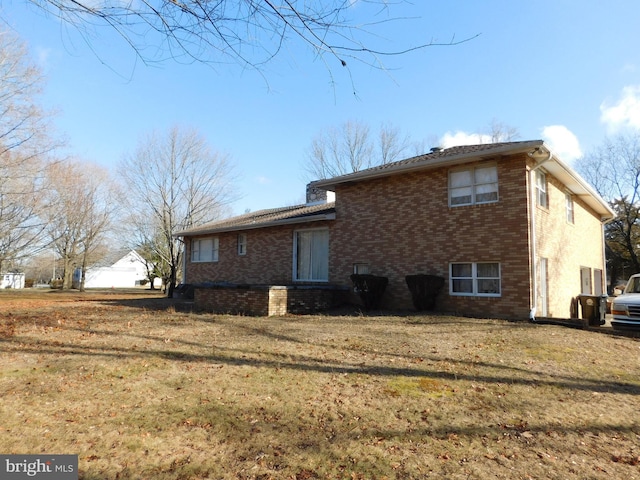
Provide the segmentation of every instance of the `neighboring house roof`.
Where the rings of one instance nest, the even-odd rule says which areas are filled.
[[[90,268],[110,267],[129,255],[133,252],[133,254],[138,255],[136,251],[126,248],[110,251],[106,254],[98,261],[92,264]]]
[[[175,236],[190,236],[233,231],[239,231],[278,225],[303,223],[335,219],[335,204],[333,203],[310,204],[300,205],[271,209],[267,209],[248,213],[227,219],[214,222],[175,233]]]
[[[511,142],[458,146],[442,149],[434,149],[429,153],[332,178],[315,181],[311,185],[318,188],[334,191],[337,185],[362,181],[415,171],[447,166],[451,166],[504,156],[525,153],[538,160],[538,164],[564,184],[571,193],[581,198],[604,219],[613,218],[614,213],[607,203],[600,196],[580,175],[558,158],[542,140]]]

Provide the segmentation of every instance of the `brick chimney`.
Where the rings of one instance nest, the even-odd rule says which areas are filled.
[[[322,189],[313,186],[312,183],[307,184],[306,189],[306,204],[316,204],[333,202],[335,199],[335,193]]]

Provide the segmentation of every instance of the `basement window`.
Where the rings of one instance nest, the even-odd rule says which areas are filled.
[[[471,262],[467,263],[450,263],[450,294],[462,296],[491,296],[495,297],[501,295],[501,279],[500,264],[492,262]]]
[[[368,263],[355,263],[353,266],[353,273],[356,274],[369,274],[370,272],[370,268]]]

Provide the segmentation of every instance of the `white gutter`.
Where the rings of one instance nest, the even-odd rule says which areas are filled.
[[[529,157],[535,160],[536,155],[540,155],[544,149],[547,153],[546,158],[537,162],[535,166],[530,171],[530,186],[531,192],[529,196],[531,221],[531,274],[532,296],[532,306],[529,315],[529,321],[536,322],[535,317],[537,309],[537,302],[538,288],[537,275],[538,271],[537,266],[537,246],[536,223],[537,210],[536,209],[536,171],[545,163],[550,160],[553,156],[551,151],[543,147],[539,147],[528,153]]]
[[[602,229],[602,242],[603,276],[603,290],[602,295],[609,295],[609,292],[607,288],[608,276],[607,277],[606,254],[606,238],[605,225],[610,222],[614,220],[614,218],[608,218],[601,221]]]
[[[183,284],[187,284],[187,253],[187,246],[185,241],[183,241],[183,248],[182,269],[182,282]]]

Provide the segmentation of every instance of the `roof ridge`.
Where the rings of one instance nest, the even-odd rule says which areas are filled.
[[[502,152],[509,154],[522,149],[544,144],[543,140],[527,140],[521,141],[460,145],[439,149],[434,149],[430,152],[425,153],[393,162],[378,165],[365,169],[334,177],[317,180],[311,183],[323,188],[343,182],[354,181],[376,175],[383,175],[387,172],[399,172],[408,168],[414,168],[427,167],[456,158],[463,159],[477,156],[490,155],[494,150],[496,155]]]

